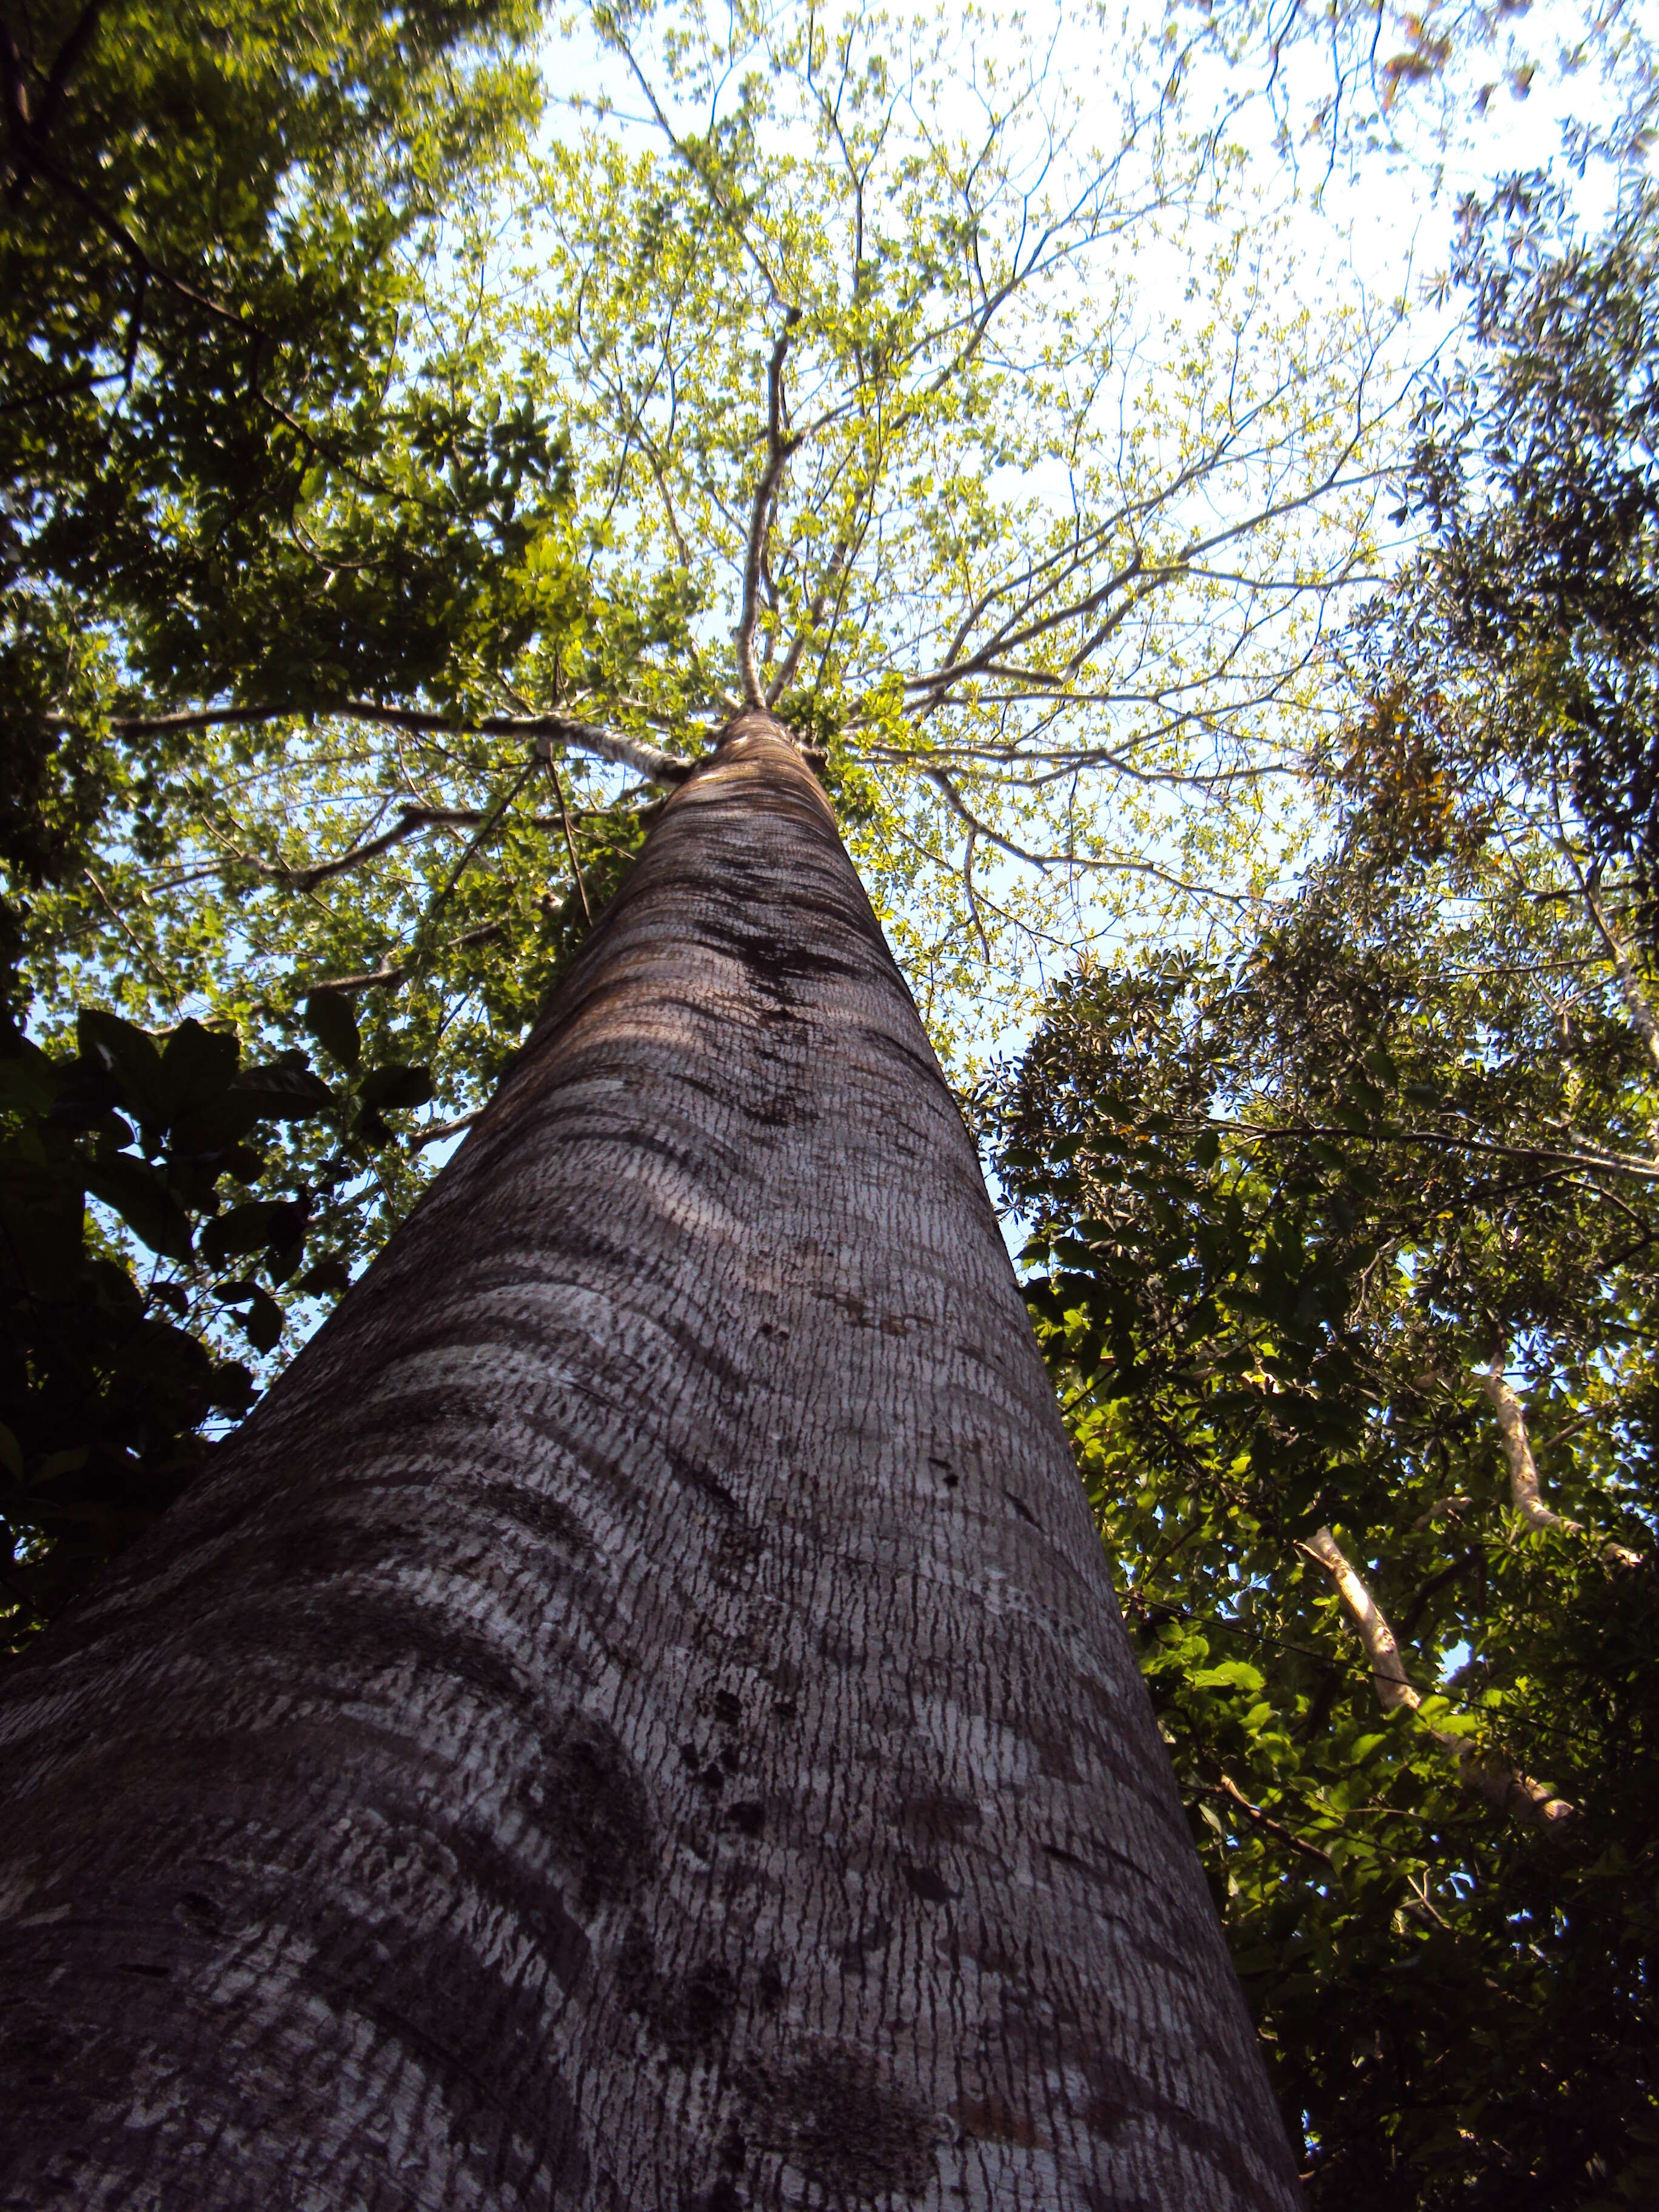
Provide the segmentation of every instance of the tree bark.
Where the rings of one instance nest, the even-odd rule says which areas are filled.
[[[494,1101],[417,1211],[199,1484],[9,1681],[0,1710],[6,1788],[0,1856],[0,2206],[26,2206],[728,2212],[785,2206],[1212,2212],[1296,2204],[1290,2156],[975,1153],[814,780],[769,716],[750,714],[667,805],[641,859]]]

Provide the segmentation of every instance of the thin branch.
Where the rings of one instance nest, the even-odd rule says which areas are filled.
[[[1419,1588],[1408,1603],[1401,1620],[1399,1635],[1408,1642],[1413,1638],[1419,1624],[1433,1598],[1483,1561],[1484,1555],[1480,1550],[1472,1550],[1462,1555],[1426,1579]]]
[[[407,977],[415,963],[410,960],[384,963],[380,969],[345,976],[328,979],[307,986],[307,996],[326,993],[342,995],[375,987],[397,985]],[[451,941],[451,950],[496,940],[506,933],[506,925],[496,921],[468,932]]]
[[[454,866],[444,884],[428,902],[417,928],[422,934],[457,887],[471,862],[492,831],[497,827],[533,771],[535,763],[533,757],[490,811]]]
[[[1436,1521],[1443,1515],[1449,1518],[1461,1517],[1462,1512],[1471,1507],[1474,1502],[1472,1497],[1464,1493],[1455,1493],[1440,1498],[1413,1522],[1413,1528],[1419,1533],[1431,1528]]]
[[[519,737],[544,744],[562,744],[629,769],[658,785],[672,789],[690,775],[696,764],[624,733],[565,715],[467,716],[386,706],[350,697],[332,702],[203,708],[157,715],[112,718],[109,727],[123,737],[147,737],[216,726],[244,726],[279,720],[337,719],[419,732]],[[77,726],[72,716],[49,716],[46,726],[63,731]]]
[[[178,999],[176,989],[152,958],[149,951],[132,931],[88,861],[84,871],[97,896],[118,929],[131,946],[139,962],[160,988],[165,1000],[177,1011]]]
[[[1248,1799],[1229,1776],[1223,1772],[1216,1784],[1202,1787],[1199,1794],[1227,1802],[1243,1813],[1251,1821],[1299,1854],[1316,1861],[1329,1869],[1333,1863],[1328,1853],[1297,1836],[1291,1829],[1270,1816]]]
[[[574,878],[585,920],[591,927],[592,914],[576,850],[570,814],[562,781],[550,751],[543,757],[558,801],[565,842]]]
[[[844,540],[836,549],[821,586],[810,603],[806,622],[798,629],[766,692],[765,705],[774,708],[793,682],[811,635],[822,621],[831,589],[837,586],[844,568],[850,556],[850,550]]]
[[[1213,1116],[1205,1126],[1267,1139],[1326,1139],[1339,1141],[1429,1145],[1533,1163],[1547,1162],[1583,1170],[1618,1173],[1647,1182],[1659,1182],[1659,1164],[1629,1155],[1600,1152],[1570,1152],[1546,1146],[1519,1147],[1445,1132],[1412,1127],[1380,1131],[1359,1130],[1309,1123],[1278,1127]]]

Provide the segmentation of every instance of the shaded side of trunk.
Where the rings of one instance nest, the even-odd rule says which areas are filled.
[[[1211,2212],[1295,2203],[1288,2153],[973,1149],[812,778],[766,717],[749,716],[666,808],[642,858],[495,1100],[424,1202],[204,1481],[9,1685],[0,1712],[0,2206],[726,2212],[787,2206]]]

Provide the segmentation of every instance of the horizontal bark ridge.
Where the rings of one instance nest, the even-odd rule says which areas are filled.
[[[1209,2212],[1294,2204],[1289,2157],[974,1151],[812,775],[768,716],[748,714],[681,788],[501,1090],[412,1218],[198,1486],[7,1688],[0,1710],[7,1798],[0,1840],[0,2205],[727,2212],[789,2206]]]

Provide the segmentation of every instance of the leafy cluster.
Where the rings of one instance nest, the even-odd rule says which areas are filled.
[[[1650,1560],[1659,1516],[1652,1364],[1659,1328],[1659,1176],[1645,1143],[1655,1082],[1579,928],[1553,930],[1524,901],[1457,907],[1339,869],[1231,966],[1185,958],[1078,979],[1064,988],[1001,1103],[1004,1185],[1035,1224],[1030,1295],[1212,1881],[1319,2203],[1583,2205],[1638,2201],[1656,2179],[1654,1742],[1659,1719],[1646,1657],[1659,1614],[1654,1569],[1613,1569],[1597,1543],[1612,1534]],[[1495,1357],[1516,1370],[1554,1508],[1583,1526],[1533,1534],[1510,1508],[1499,1437],[1479,1378]],[[1423,1702],[1389,1713],[1310,1539],[1332,1523],[1393,1628]],[[1478,1762],[1547,1776],[1575,1807],[1565,1843],[1549,1845],[1472,1793],[1448,1740]],[[1564,1038],[1537,985],[1565,971],[1572,1007]],[[1632,1176],[1598,1164],[1638,1145]]]
[[[240,1338],[263,1364],[284,1334],[283,1286],[302,1298],[337,1296],[349,1279],[337,1231],[353,1192],[395,1134],[388,1118],[422,1102],[431,1088],[427,1069],[392,1060],[362,1068],[355,1023],[342,1000],[314,1001],[312,1024],[349,1076],[331,1087],[297,1046],[260,1065],[245,1066],[235,1033],[186,1019],[160,1041],[109,1012],[82,1011],[75,1055],[53,1058],[14,1030],[0,1042],[0,1533],[9,1547],[1,1588],[9,1648],[18,1650],[199,1472],[211,1448],[210,1427],[246,1413],[256,1380],[245,1361],[222,1356],[227,1338]],[[324,1133],[329,1151],[307,1180],[285,1139],[301,1124]]]
[[[1375,788],[1384,761],[1419,789],[1419,842],[1429,825],[1423,805],[1449,820],[1449,794],[1484,799],[1487,817],[1522,799],[1580,819],[1594,860],[1631,871],[1644,896],[1643,927],[1651,933],[1659,872],[1659,284],[1655,283],[1659,201],[1650,188],[1632,191],[1601,237],[1577,236],[1559,186],[1538,176],[1510,179],[1488,200],[1464,206],[1455,274],[1468,290],[1472,356],[1433,387],[1424,408],[1403,508],[1429,526],[1425,549],[1396,591],[1372,608],[1352,640],[1353,664],[1370,709],[1342,733],[1350,755],[1338,772],[1352,790]]]
[[[0,748],[0,858],[23,883],[63,878],[132,762],[131,721],[224,700],[312,708],[349,694],[453,699],[556,614],[568,589],[558,542],[567,486],[556,430],[499,375],[483,385],[478,343],[454,317],[434,328],[428,303],[447,221],[518,141],[537,104],[536,79],[514,50],[535,18],[518,0],[414,0],[393,9],[366,4],[73,8],[46,0],[8,30],[0,234],[0,672],[5,742]]]

